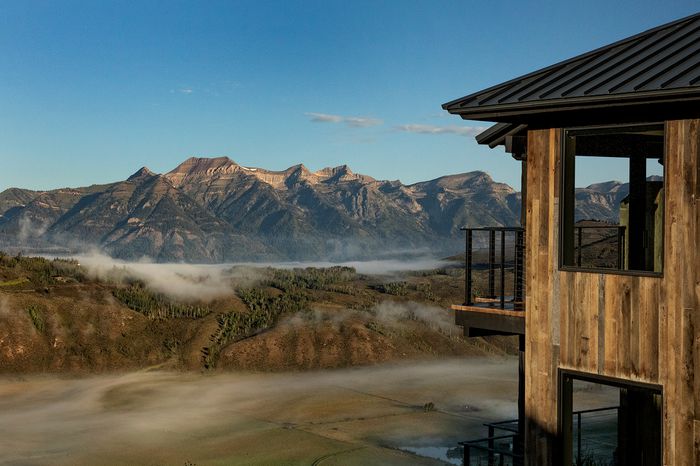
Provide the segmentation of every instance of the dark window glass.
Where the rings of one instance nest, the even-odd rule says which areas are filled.
[[[572,375],[565,374],[562,378],[561,408],[560,406],[564,464],[568,465],[633,466],[660,466],[662,455],[662,396],[659,390],[632,385],[621,380],[605,381],[584,380]]]
[[[661,272],[663,259],[664,165],[664,124],[653,124],[599,128],[567,129],[564,134],[562,181],[562,265],[587,269],[604,269],[655,272]]]

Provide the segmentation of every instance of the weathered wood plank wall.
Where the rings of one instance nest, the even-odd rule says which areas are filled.
[[[700,461],[697,451],[700,447],[694,443],[699,434],[695,431],[700,412],[696,407],[700,401],[700,395],[695,374],[697,363],[700,334],[699,305],[700,251],[698,213],[700,206],[700,188],[698,184],[700,120],[668,121],[666,133],[667,161],[665,248],[665,256],[663,287],[665,318],[659,332],[667,334],[663,337],[664,344],[660,348],[660,378],[664,388],[664,459],[667,464],[694,466]]]
[[[666,184],[664,272],[662,277],[637,276],[558,271],[559,187],[561,154],[559,129],[529,131],[528,135],[526,273],[526,437],[528,465],[556,465],[553,455],[557,423],[557,367],[663,385],[664,402],[664,465],[700,465],[700,120],[667,121],[666,128]]]
[[[537,154],[532,157],[528,156],[527,169],[527,184],[528,194],[526,204],[527,231],[526,238],[526,325],[525,408],[526,424],[525,440],[529,464],[554,465],[552,443],[557,427],[557,387],[556,370],[559,360],[559,341],[558,314],[554,315],[560,301],[553,296],[558,295],[558,284],[554,279],[557,275],[556,246],[558,210],[557,170],[559,131],[551,130],[530,131],[528,139],[528,154]]]

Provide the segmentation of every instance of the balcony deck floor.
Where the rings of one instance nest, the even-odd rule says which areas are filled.
[[[455,323],[463,327],[465,336],[482,336],[492,334],[520,335],[524,334],[525,326],[525,310],[514,310],[514,304],[522,304],[510,302],[510,308],[500,309],[500,301],[497,302],[486,302],[474,303],[470,305],[452,305],[451,308],[455,313]]]
[[[505,301],[504,308],[501,308],[499,299],[494,301],[475,302],[468,305],[460,304],[462,305],[453,304],[450,309],[457,311],[485,313],[499,315],[504,315],[516,317],[524,317],[525,308],[523,302]]]

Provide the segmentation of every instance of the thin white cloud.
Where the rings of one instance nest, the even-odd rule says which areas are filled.
[[[338,115],[325,114],[321,113],[308,112],[304,114],[309,117],[311,122],[319,122],[323,123],[327,122],[334,123],[339,123],[343,121],[343,117]]]
[[[347,117],[344,121],[348,126],[355,127],[366,127],[382,125],[383,121],[379,119],[363,117]]]
[[[470,136],[474,136],[486,130],[486,127],[460,126],[440,126],[420,124],[406,124],[406,125],[395,126],[395,130],[403,132],[422,134],[453,134],[467,137]]]
[[[330,114],[312,112],[308,112],[304,114],[309,118],[311,122],[322,123],[343,123],[349,127],[356,128],[362,128],[381,125],[384,122],[380,119],[365,117],[345,116]]]
[[[171,89],[168,91],[172,94],[180,93],[181,94],[189,95],[193,93],[194,91],[192,88],[188,87],[180,87],[178,88]]]

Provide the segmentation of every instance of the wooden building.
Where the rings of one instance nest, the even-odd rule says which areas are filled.
[[[453,307],[466,335],[522,334],[523,392],[520,429],[512,429],[524,442],[524,464],[532,465],[608,464],[625,465],[700,465],[700,14],[696,14],[442,105],[444,109],[463,118],[497,123],[476,138],[479,143],[502,147],[523,165],[523,245],[519,253],[517,238],[509,241],[503,229],[489,230],[479,244],[477,230],[467,230],[469,274],[486,271],[489,289],[476,298],[469,276],[464,304]],[[612,409],[614,432],[606,455],[587,459],[582,443],[587,413]],[[607,390],[614,390],[615,407],[592,410],[576,409],[577,399],[586,402]],[[599,185],[586,185],[586,180],[604,181],[622,172],[625,180],[609,193]],[[489,263],[478,270],[474,265],[477,244],[482,245]],[[504,464],[519,464],[518,442]],[[582,210],[587,205],[608,206],[598,219],[593,209]],[[514,259],[501,259],[514,244]],[[515,275],[508,291],[505,272]],[[600,204],[583,204],[599,194]],[[605,434],[592,432],[591,443]],[[489,461],[502,454],[491,450]]]

